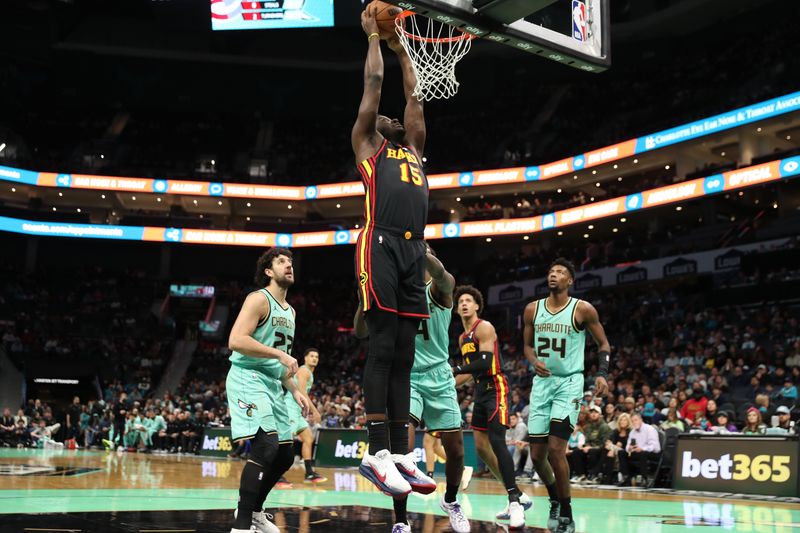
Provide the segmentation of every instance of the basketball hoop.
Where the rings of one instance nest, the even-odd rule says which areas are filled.
[[[411,11],[404,11],[395,18],[397,34],[411,61],[417,80],[417,85],[413,93],[419,100],[426,101],[450,98],[457,93],[459,85],[455,73],[455,65],[470,51],[472,40],[476,37],[447,24],[440,23]],[[417,18],[425,18],[427,23],[418,21]]]

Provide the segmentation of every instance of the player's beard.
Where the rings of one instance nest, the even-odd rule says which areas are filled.
[[[292,278],[291,280],[286,276],[284,274],[284,276],[280,278],[276,277],[275,280],[276,284],[283,289],[287,289],[292,286],[294,282]]]

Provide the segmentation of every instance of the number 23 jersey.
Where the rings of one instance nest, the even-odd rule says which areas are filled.
[[[535,315],[533,321],[533,347],[537,356],[546,366],[554,376],[567,376],[584,372],[584,358],[586,333],[582,326],[576,322],[576,312],[579,299],[571,298],[563,308],[554,312],[549,309],[546,298],[538,301]]]

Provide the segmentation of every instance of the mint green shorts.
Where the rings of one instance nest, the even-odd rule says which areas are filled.
[[[284,393],[281,382],[256,370],[231,366],[226,381],[226,388],[231,418],[231,432],[232,440],[248,439],[254,437],[260,428],[267,433],[277,433],[280,442],[292,442],[289,414],[283,397]]]
[[[455,381],[450,367],[446,362],[423,372],[411,372],[410,416],[419,425],[423,420],[428,431],[452,431],[461,429],[461,413],[459,407],[455,385]]]
[[[582,373],[577,373],[566,377],[556,376],[542,377],[534,376],[530,398],[528,426],[528,434],[533,437],[542,437],[550,435],[550,421],[567,421],[572,429],[577,422],[583,395],[584,377]]]
[[[307,420],[303,417],[301,408],[297,403],[292,395],[287,391],[284,396],[285,403],[289,419],[289,425],[292,436],[296,435],[309,428]]]

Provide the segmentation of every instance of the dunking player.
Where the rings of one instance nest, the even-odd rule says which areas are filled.
[[[312,457],[313,447],[313,435],[308,423],[292,394],[287,390],[284,397],[290,420],[292,435],[298,436],[302,443],[301,455],[304,463],[306,473],[304,481],[308,483],[320,483],[328,479],[313,470],[313,461]],[[304,353],[304,365],[300,366],[293,379],[299,391],[308,398],[311,409],[311,417],[318,424],[321,420],[321,415],[308,396],[314,381],[313,373],[319,361],[319,351],[315,348],[307,348]]]
[[[248,295],[231,330],[229,340],[231,368],[227,376],[226,387],[231,417],[232,440],[252,439],[252,452],[241,474],[238,507],[235,513],[235,522],[231,533],[243,533],[255,530],[264,533],[278,533],[279,529],[268,520],[262,508],[268,494],[293,461],[291,429],[282,386],[289,390],[304,415],[310,408],[308,399],[299,391],[291,378],[298,371],[297,362],[291,355],[295,329],[295,311],[286,301],[287,290],[294,282],[291,251],[283,248],[271,248],[258,259],[255,280],[260,289]]]
[[[497,515],[497,519],[509,519],[509,528],[516,529],[525,527],[524,510],[532,505],[530,498],[520,491],[516,483],[514,465],[505,443],[505,436],[508,425],[508,383],[502,372],[502,363],[498,347],[496,331],[490,322],[480,319],[479,315],[483,310],[483,297],[479,290],[471,286],[461,286],[456,289],[454,297],[464,330],[459,339],[464,364],[453,369],[458,387],[473,379],[475,383],[475,395],[472,422],[477,453],[497,479],[503,483],[508,493],[509,503],[507,509]]]
[[[370,334],[369,350],[364,371],[364,393],[369,445],[361,463],[360,472],[383,492],[394,497],[404,497],[416,486],[421,487],[433,481],[417,468],[412,455],[408,456],[408,426],[410,375],[414,357],[414,341],[421,319],[428,319],[424,280],[426,247],[423,240],[428,208],[428,184],[421,163],[426,134],[422,103],[412,95],[417,81],[410,60],[397,40],[388,43],[397,54],[402,70],[406,101],[404,124],[378,114],[384,70],[376,14],[377,6],[372,5],[362,13],[361,21],[368,40],[368,51],[364,74],[364,91],[351,137],[357,165],[365,186],[365,226],[358,239],[356,254],[356,265],[360,302]]]
[[[608,388],[606,379],[609,363],[610,347],[596,309],[588,302],[570,297],[568,291],[574,280],[575,270],[571,262],[559,257],[551,264],[548,274],[548,287],[551,293],[547,298],[529,303],[524,310],[524,352],[535,371],[531,392],[528,428],[534,464],[540,478],[547,488],[551,503],[548,528],[559,533],[573,533],[575,529],[571,506],[570,474],[566,454],[566,446],[577,420],[583,395],[584,375],[584,355],[587,329],[598,345],[599,369],[594,392],[596,396],[603,396]]]
[[[464,452],[460,410],[457,398],[454,378],[448,362],[449,328],[452,316],[454,278],[436,257],[432,249],[428,247],[426,256],[425,291],[430,318],[421,321],[415,344],[415,354],[410,383],[411,398],[409,416],[411,422],[408,433],[409,447],[413,447],[415,439],[415,428],[420,426],[422,419],[427,425],[428,431],[440,434],[447,458],[446,469],[446,491],[440,502],[441,508],[448,514],[453,531],[460,532],[470,532],[470,525],[456,499],[464,468]],[[395,498],[395,511],[398,518],[395,527],[406,524],[406,510],[407,498]],[[360,317],[362,313],[356,312],[356,334],[363,337],[367,331]],[[426,477],[431,483],[414,490],[424,493],[434,492],[436,486],[429,472]]]

